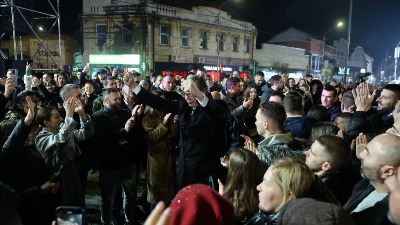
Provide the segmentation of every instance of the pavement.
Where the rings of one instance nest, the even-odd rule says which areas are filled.
[[[85,201],[86,199],[86,213],[87,217],[88,225],[102,225],[101,221],[101,217],[100,206],[101,200],[100,196],[86,196]],[[136,211],[136,215],[138,216],[138,223],[140,224],[144,224],[145,219],[147,218],[147,214],[144,209],[143,205],[141,205],[139,200]],[[123,212],[122,211],[119,218],[123,218]]]

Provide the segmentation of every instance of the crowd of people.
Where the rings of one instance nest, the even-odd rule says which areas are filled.
[[[85,208],[85,194],[88,171],[98,171],[101,200],[101,223],[106,224],[139,224],[136,213],[137,189],[137,177],[141,168],[145,170],[147,199],[151,213],[145,224],[239,224],[247,225],[280,224],[400,224],[400,147],[400,84],[387,84],[381,88],[362,82],[352,85],[339,83],[333,80],[325,84],[309,75],[297,81],[284,75],[274,75],[267,82],[261,70],[252,78],[237,71],[221,77],[221,82],[217,82],[202,68],[188,72],[186,78],[168,73],[163,76],[144,77],[137,72],[105,67],[89,76],[89,64],[73,78],[67,71],[54,74],[32,74],[31,66],[27,65],[26,74],[15,82],[10,70],[0,82],[0,138],[2,149],[0,156],[0,219],[13,224],[50,224],[54,219],[54,209],[58,206],[77,206]],[[117,215],[121,207],[125,215],[121,222]]]

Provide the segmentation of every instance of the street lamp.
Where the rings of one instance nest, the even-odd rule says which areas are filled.
[[[218,25],[217,42],[217,67],[219,68],[220,63],[220,59],[221,37],[221,30],[220,15],[222,6],[223,6],[228,3],[235,0],[227,0],[221,4],[220,5],[218,9],[217,20]]]
[[[341,22],[339,22],[336,26],[326,31],[323,38],[323,59],[325,56],[325,49],[326,37],[327,33],[337,28],[342,26],[344,24]]]

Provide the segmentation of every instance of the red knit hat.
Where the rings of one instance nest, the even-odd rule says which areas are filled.
[[[170,225],[235,225],[234,210],[232,203],[209,186],[202,184],[193,184],[185,187],[179,191],[173,200],[170,206],[172,212],[171,214]]]

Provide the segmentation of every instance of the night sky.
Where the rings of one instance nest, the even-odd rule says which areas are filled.
[[[225,5],[231,8],[240,17],[253,23],[258,30],[258,47],[262,42],[266,42],[275,35],[291,27],[302,30],[318,38],[322,39],[325,32],[336,25],[339,21],[343,21],[345,26],[340,29],[334,30],[328,33],[326,37],[328,45],[334,40],[342,37],[347,39],[347,19],[349,10],[350,0],[233,0]],[[362,46],[365,52],[375,59],[375,68],[385,56],[386,48],[389,47],[388,55],[393,55],[395,45],[400,41],[400,0],[353,0],[353,9],[351,41],[351,50],[358,46]],[[64,1],[60,1],[62,32],[72,35],[77,33],[79,25],[78,15],[82,9],[82,0],[74,0]],[[226,0],[219,0],[217,1],[210,1],[220,5]],[[42,7],[38,3],[36,7]]]

